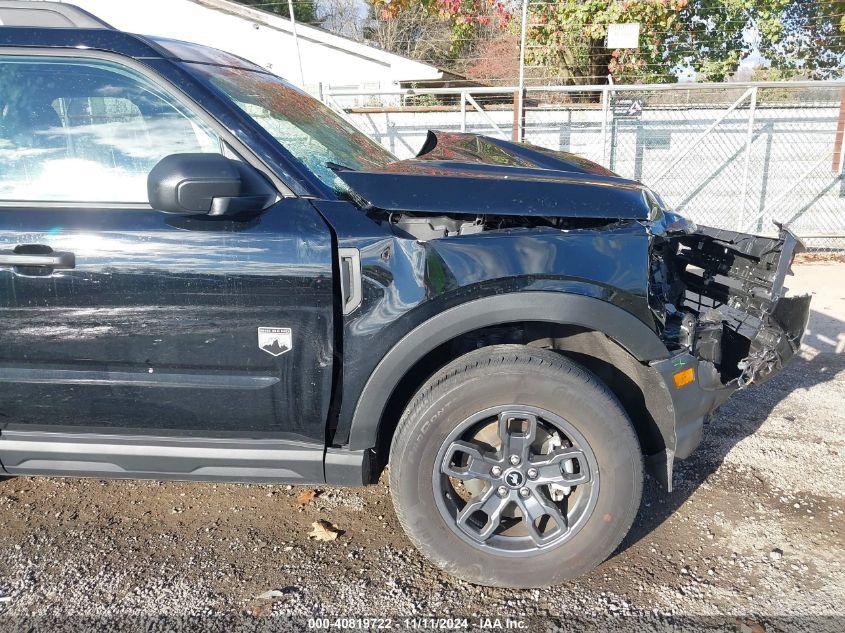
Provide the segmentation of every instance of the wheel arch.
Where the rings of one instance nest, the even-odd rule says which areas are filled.
[[[602,377],[597,368],[614,368],[617,376],[629,375],[639,392],[620,399],[625,407],[644,400],[643,390],[660,390],[661,384],[653,384],[654,372],[644,363],[669,357],[668,350],[654,331],[632,314],[610,303],[593,297],[555,292],[522,292],[481,298],[450,308],[417,326],[388,351],[370,376],[355,406],[350,432],[348,449],[360,451],[377,447],[384,433],[389,403],[399,401],[400,408],[405,404],[396,389],[403,385],[419,388],[436,369],[451,361],[454,355],[439,363],[437,351],[455,341],[492,328],[536,324],[567,329],[561,339],[574,340],[571,335],[592,332],[592,341],[581,337],[576,346],[551,344],[567,355],[580,356],[577,360]],[[646,441],[655,434],[654,424],[660,427],[660,436],[671,431],[671,420],[655,421],[650,404],[645,411],[648,422],[643,422]],[[658,392],[656,409],[661,409],[664,397]]]

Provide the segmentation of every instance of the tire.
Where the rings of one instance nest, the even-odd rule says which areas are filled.
[[[642,453],[630,420],[613,393],[589,371],[555,352],[518,345],[500,345],[475,350],[454,361],[432,376],[409,402],[392,440],[389,463],[390,490],[399,521],[411,541],[432,563],[456,577],[481,585],[520,588],[549,586],[591,571],[610,555],[629,531],[640,505],[643,478]],[[582,483],[555,489],[538,484],[548,477]],[[534,441],[517,468],[505,453],[515,454]],[[541,436],[549,446],[562,443],[546,452],[539,444]],[[495,479],[496,464],[504,474]],[[528,437],[532,427],[536,429],[536,438]],[[523,517],[540,516],[529,523]],[[487,480],[473,479],[478,472]],[[576,456],[563,465],[567,455]],[[551,499],[566,495],[560,502]],[[469,512],[479,506],[483,511]]]

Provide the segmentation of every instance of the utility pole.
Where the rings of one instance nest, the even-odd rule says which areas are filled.
[[[517,141],[522,142],[525,134],[524,127],[525,120],[524,116],[525,78],[525,55],[527,28],[528,8],[528,0],[523,0],[522,9],[521,32],[519,69],[519,83],[518,90],[516,126],[517,126]]]
[[[292,28],[292,32],[298,61],[299,75],[300,80],[299,84],[302,89],[305,89],[304,77],[301,54],[298,40],[294,10],[293,0],[288,0],[289,12]]]

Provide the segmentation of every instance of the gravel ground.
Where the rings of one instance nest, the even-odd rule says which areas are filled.
[[[791,288],[815,292],[811,325],[801,357],[770,383],[736,394],[711,422],[700,451],[677,467],[677,488],[671,495],[647,478],[640,517],[619,550],[594,572],[579,580],[545,590],[518,591],[482,588],[454,580],[425,563],[402,534],[391,508],[385,476],[380,484],[366,489],[323,488],[304,505],[297,498],[304,489],[279,486],[19,478],[0,480],[0,627],[4,630],[184,629],[251,630],[305,629],[310,618],[383,616],[408,629],[404,617],[467,617],[470,629],[518,624],[531,629],[626,628],[633,630],[845,630],[845,557],[843,479],[845,472],[845,326],[845,264],[814,263],[798,266]],[[307,538],[313,521],[325,518],[344,532],[334,541],[318,542]]]

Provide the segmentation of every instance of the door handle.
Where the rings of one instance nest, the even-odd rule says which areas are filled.
[[[75,265],[75,255],[70,252],[55,252],[50,246],[35,244],[17,245],[12,251],[0,251],[0,266],[49,268],[54,270],[61,269],[73,269]]]
[[[342,315],[348,315],[359,307],[362,301],[362,282],[360,256],[358,248],[339,248],[338,252],[340,263],[340,281],[342,300]]]

